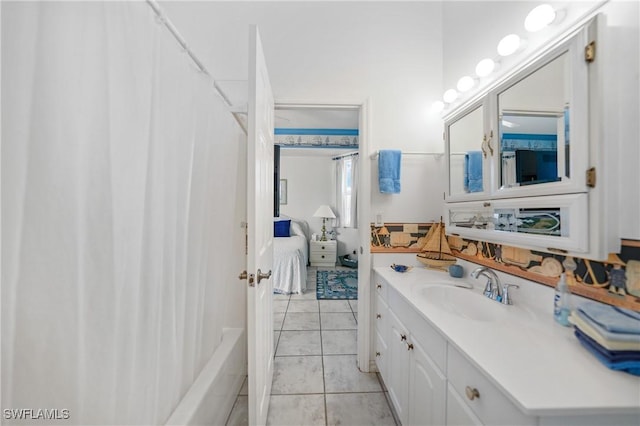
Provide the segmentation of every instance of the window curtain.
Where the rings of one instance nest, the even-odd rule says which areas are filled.
[[[352,156],[340,158],[336,160],[336,199],[337,213],[336,226],[344,228],[357,228],[357,200],[358,166],[358,157],[354,155]]]
[[[211,88],[211,80],[197,69],[145,2],[2,2],[2,22],[2,408],[69,409],[67,424],[163,424],[221,341],[227,283],[234,283],[234,253],[224,243],[242,239],[233,233],[241,232],[234,214],[237,199],[246,193],[236,184],[241,132]]]

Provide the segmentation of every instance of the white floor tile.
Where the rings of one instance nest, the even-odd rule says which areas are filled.
[[[319,300],[320,312],[340,312],[344,313],[349,312],[353,312],[347,300]]]
[[[289,300],[273,300],[273,312],[275,313],[286,312],[289,302]]]
[[[320,313],[321,326],[322,330],[341,330],[356,329],[357,326],[352,312],[346,313],[339,313],[332,312],[328,313]]]
[[[361,393],[339,394],[326,394],[327,425],[348,425],[352,426],[365,425],[373,425],[380,426],[384,425],[395,426],[395,422],[383,393]]]
[[[356,355],[330,355],[323,357],[324,361],[325,388],[327,393],[334,392],[381,392],[382,389],[375,373],[363,373],[359,371],[356,365]]]
[[[318,313],[304,312],[293,312],[289,312],[288,311],[284,320],[283,330],[289,330],[287,331],[298,330],[320,330],[320,317]]]
[[[274,375],[272,387],[272,395],[285,394],[299,394],[324,393],[322,356],[287,356],[285,357],[276,357],[274,365]]]
[[[358,301],[356,300],[349,300],[348,302],[353,312],[356,313],[358,312]]]
[[[312,288],[314,289],[308,289],[310,288],[305,289],[305,292],[301,294],[292,294],[291,296],[291,300],[316,300],[316,294],[315,287]]]
[[[288,312],[319,312],[318,302],[315,300],[291,300],[289,303]]]
[[[273,299],[276,300],[289,300],[290,296],[290,295],[286,294],[288,295],[275,293],[273,295]]]
[[[243,384],[239,393],[239,395],[243,395],[244,396],[248,395],[248,377],[245,377]]]
[[[321,355],[320,331],[282,331],[280,337],[278,347],[276,352],[276,356],[301,355]]]
[[[235,403],[229,418],[226,424],[228,426],[244,426],[248,425],[248,396],[238,396]]]
[[[325,412],[324,395],[271,395],[270,404],[267,422],[268,425],[275,425],[282,426],[286,425],[305,426],[325,425]]]
[[[285,313],[283,312],[274,312],[273,317],[273,325],[274,331],[280,331],[282,328],[285,317]]]
[[[324,331],[321,331],[323,355],[352,355],[357,354],[357,330],[342,330]]]

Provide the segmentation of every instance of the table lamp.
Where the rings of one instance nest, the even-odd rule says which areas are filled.
[[[320,241],[327,241],[326,234],[326,219],[328,218],[332,219],[336,218],[336,216],[328,205],[321,205],[313,215],[315,217],[321,217],[323,220],[322,233]]]

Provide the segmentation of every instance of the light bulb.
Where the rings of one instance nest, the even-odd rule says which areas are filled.
[[[488,58],[485,58],[478,63],[475,69],[476,74],[480,77],[484,77],[488,75],[493,71],[495,67],[495,63],[492,59]]]
[[[461,93],[465,92],[469,90],[474,86],[475,82],[473,78],[469,76],[464,76],[458,80],[457,87],[458,91],[462,92]]]
[[[443,100],[448,103],[452,103],[456,100],[458,96],[458,92],[454,89],[450,89],[446,91],[445,91],[443,96]]]
[[[431,112],[434,113],[439,113],[443,111],[445,105],[444,104],[442,101],[435,101],[431,106]]]
[[[504,37],[499,43],[497,49],[499,56],[508,56],[512,54],[519,48],[520,44],[520,37],[515,34],[511,34]]]
[[[543,4],[534,8],[527,16],[524,23],[525,29],[530,32],[535,32],[540,30],[552,23],[556,17],[556,13],[552,6],[548,4]]]

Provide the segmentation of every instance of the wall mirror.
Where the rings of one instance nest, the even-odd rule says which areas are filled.
[[[570,77],[570,69],[569,53],[566,51],[498,94],[498,112],[499,146],[500,151],[499,164],[500,189],[562,181],[570,178],[570,134],[569,123],[571,87],[568,81]]]
[[[484,106],[480,105],[453,122],[447,129],[449,144],[449,194],[454,196],[463,194],[484,192],[483,174],[483,158],[484,112]]]

